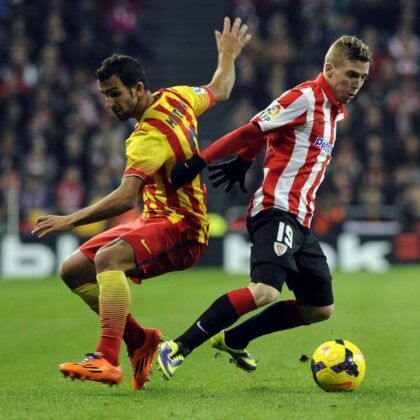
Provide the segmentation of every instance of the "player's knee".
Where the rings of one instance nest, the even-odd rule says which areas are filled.
[[[263,283],[249,283],[248,288],[252,293],[255,303],[256,307],[260,307],[271,303],[277,299],[280,293],[278,290],[271,286],[267,285]]]
[[[96,281],[96,275],[95,270],[93,265],[89,259],[79,252],[76,252],[64,261],[60,268],[59,274],[65,284],[72,290],[73,290],[86,283],[91,283]]]
[[[67,263],[67,259],[66,261],[64,261],[60,268],[59,273],[60,278],[64,281],[63,282],[67,284],[69,277],[69,268]]]
[[[94,259],[94,263],[97,275],[98,274],[105,271],[119,271],[128,272],[136,269],[136,265],[134,249],[123,240],[118,240],[111,244],[108,244],[100,248],[97,252]]]
[[[331,305],[331,306],[319,308],[319,310],[314,314],[314,318],[316,320],[312,322],[321,322],[327,320],[332,316],[333,312],[333,305]]]
[[[311,307],[310,310],[301,312],[302,316],[307,323],[310,324],[324,321],[330,319],[333,314],[334,310],[334,306],[332,303],[332,305],[321,307]]]
[[[104,271],[114,270],[118,270],[118,265],[115,259],[115,255],[111,247],[101,247],[97,252],[94,259],[94,263],[97,274]]]
[[[80,277],[80,273],[78,272],[77,268],[71,259],[72,258],[67,258],[63,263],[60,268],[59,274],[64,283],[71,289],[73,289],[77,287],[78,278]]]

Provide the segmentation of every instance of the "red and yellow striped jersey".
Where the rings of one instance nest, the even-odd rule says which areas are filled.
[[[155,102],[147,108],[132,134],[126,141],[126,155],[127,161],[124,176],[137,176],[142,178],[146,184],[143,193],[144,208],[141,216],[145,218],[164,217],[175,223],[183,219],[192,227],[191,234],[187,239],[207,244],[208,240],[208,231],[209,223],[206,204],[206,190],[200,176],[196,177],[192,182],[177,190],[172,189],[169,184],[170,173],[175,163],[190,158],[193,154],[198,152],[197,133],[197,117],[214,105],[214,97],[209,88],[201,87],[177,86],[160,90],[154,94]]]

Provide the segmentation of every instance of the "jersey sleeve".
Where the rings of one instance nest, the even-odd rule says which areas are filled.
[[[214,106],[215,101],[213,92],[206,86],[199,87],[181,86],[176,86],[168,89],[169,90],[180,96],[188,103],[193,110],[196,116],[200,115],[209,109]]]
[[[256,124],[249,123],[221,137],[201,152],[199,154],[207,163],[211,163],[234,154],[238,153],[241,149],[246,148],[258,142],[258,143],[265,142],[264,134]]]
[[[243,148],[239,151],[239,155],[245,160],[250,161],[254,161],[256,157],[260,152],[262,149],[266,147],[267,143],[267,142],[264,137],[260,137],[255,139],[255,141],[248,146]]]
[[[309,104],[308,100],[304,94],[299,89],[293,89],[286,92],[280,97],[275,100],[265,109],[252,118],[250,122],[257,123],[263,132],[274,131],[296,127],[305,123]]]
[[[145,180],[151,177],[162,167],[169,156],[169,148],[165,138],[155,130],[146,130],[143,129],[138,132],[134,132],[127,142],[126,155],[126,166],[123,176],[137,176]]]

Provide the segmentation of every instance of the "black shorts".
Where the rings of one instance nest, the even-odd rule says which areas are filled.
[[[248,220],[247,226],[251,241],[251,280],[256,283],[260,282],[272,286],[281,292],[284,282],[294,293],[298,304],[314,306],[327,306],[333,304],[332,277],[324,254],[317,239],[310,229],[303,227],[291,213],[276,209],[271,209],[260,213]]]

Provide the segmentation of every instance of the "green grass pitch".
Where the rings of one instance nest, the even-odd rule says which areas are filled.
[[[386,274],[334,274],[336,312],[332,319],[326,322],[262,337],[249,347],[259,362],[258,370],[253,374],[244,373],[229,363],[226,356],[214,358],[214,352],[207,343],[190,355],[171,382],[164,382],[156,368],[146,391],[133,392],[129,387],[130,370],[124,351],[121,356],[125,377],[121,386],[110,388],[96,383],[73,381],[63,378],[56,368],[60,362],[80,359],[85,353],[95,349],[99,331],[98,319],[56,278],[27,281],[0,281],[0,361],[0,418],[11,419],[237,419],[420,419],[420,325],[419,321],[420,271],[418,267],[396,267]],[[229,276],[218,270],[192,269],[146,281],[140,286],[132,287],[132,311],[144,326],[160,328],[168,340],[181,332],[219,295],[245,283],[246,277]],[[311,377],[309,364],[297,361],[302,354],[310,355],[319,344],[333,338],[347,338],[361,348],[367,360],[367,372],[363,385],[356,392],[336,394],[325,393],[316,386]]]

